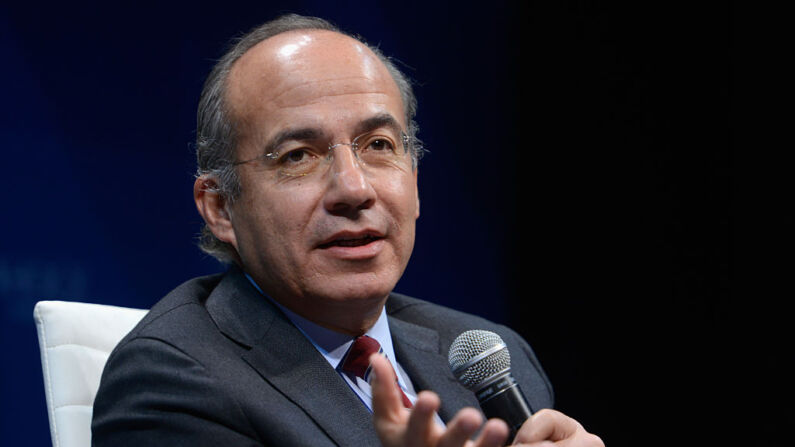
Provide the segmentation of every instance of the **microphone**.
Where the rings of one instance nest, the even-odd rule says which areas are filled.
[[[511,431],[509,440],[514,438],[519,428],[532,413],[526,400],[518,384],[510,373],[510,355],[506,345],[499,335],[493,332],[482,330],[470,330],[459,335],[453,342],[449,350],[448,361],[453,374],[462,385],[474,392],[487,418],[500,418],[507,423]]]

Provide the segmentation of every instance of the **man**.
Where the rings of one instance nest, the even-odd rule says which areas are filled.
[[[93,441],[95,445],[373,445],[504,445],[509,429],[499,419],[485,423],[475,441],[468,441],[483,423],[473,394],[455,381],[445,359],[452,340],[466,329],[485,329],[500,333],[510,349],[514,372],[535,412],[552,405],[552,390],[529,346],[512,331],[478,318],[392,293],[410,257],[419,210],[416,164],[420,151],[413,122],[415,102],[409,83],[381,53],[318,19],[286,15],[247,34],[217,65],[206,82],[198,111],[198,173],[193,196],[205,223],[203,248],[233,265],[226,274],[190,280],[163,298],[110,355],[94,406]],[[559,440],[575,445],[602,445],[573,420],[551,410],[538,411],[520,430],[515,440],[526,443]],[[366,367],[372,362],[371,375],[351,373],[351,363]],[[373,343],[378,355],[358,348]]]

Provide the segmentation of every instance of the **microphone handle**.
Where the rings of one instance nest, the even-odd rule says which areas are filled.
[[[507,374],[477,392],[476,395],[479,401],[481,408],[488,419],[493,418],[499,418],[505,421],[510,428],[509,442],[513,440],[518,430],[521,426],[532,414],[528,404],[519,386],[510,374]]]

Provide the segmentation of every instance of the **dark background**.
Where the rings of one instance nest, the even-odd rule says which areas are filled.
[[[728,316],[739,310],[733,284],[736,253],[734,151],[736,136],[730,124],[736,83],[734,51],[736,14],[728,4],[556,1],[533,2],[439,3],[413,1],[381,4],[349,2],[210,2],[125,6],[83,2],[55,5],[27,2],[0,6],[0,49],[2,53],[0,127],[4,188],[0,253],[0,331],[6,360],[0,370],[0,445],[46,445],[50,442],[39,354],[32,313],[36,300],[61,299],[147,308],[183,280],[222,269],[194,246],[200,220],[192,201],[195,111],[202,82],[230,38],[286,11],[322,16],[396,57],[417,86],[420,134],[430,152],[420,163],[421,214],[414,257],[396,290],[505,323],[519,331],[534,347],[557,391],[557,406],[614,446],[712,443],[739,419],[724,386],[734,362],[728,354],[744,339],[729,330]],[[762,425],[757,438],[772,445],[775,434]]]

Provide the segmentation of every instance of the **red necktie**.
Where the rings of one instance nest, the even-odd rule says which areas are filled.
[[[362,335],[354,340],[341,364],[341,370],[344,372],[355,382],[354,377],[358,377],[369,383],[371,368],[369,360],[370,356],[375,353],[383,353],[382,349],[378,341],[366,335]],[[396,384],[401,394],[403,405],[407,408],[412,408],[412,404],[401,388],[396,379]]]

